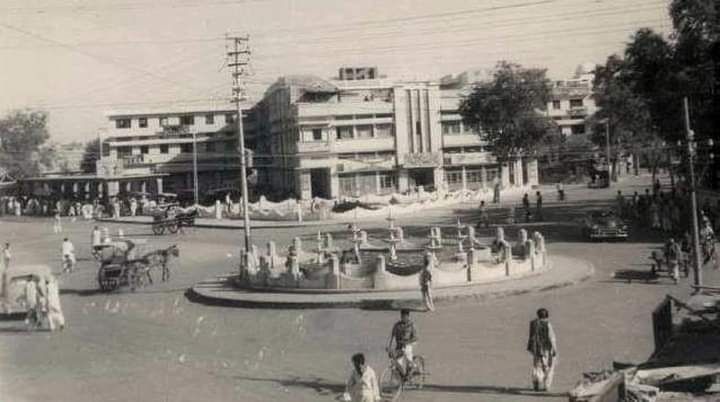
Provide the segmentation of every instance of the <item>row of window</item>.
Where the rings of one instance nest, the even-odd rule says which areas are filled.
[[[380,193],[386,193],[393,192],[397,187],[397,175],[393,172],[382,173],[378,172],[366,173],[348,175],[339,175],[339,187],[340,195],[349,196],[355,196],[361,194],[375,194],[379,187]]]
[[[238,145],[237,141],[231,140],[232,141],[198,143],[198,152],[222,152],[235,151]],[[122,146],[117,148],[117,154],[119,158],[132,155],[133,147],[131,146]],[[184,143],[179,145],[180,153],[193,153],[193,143]],[[162,144],[158,146],[160,154],[170,154],[170,148],[169,144]],[[140,154],[148,154],[150,150],[150,146],[139,146]]]
[[[569,100],[569,104],[570,108],[577,108],[582,107],[584,106],[584,102],[582,98],[577,98],[579,99],[571,99]],[[561,101],[559,100],[553,100],[552,103],[552,108],[555,110],[560,110],[561,108]]]
[[[481,169],[469,169],[465,171],[466,180],[466,184],[474,184],[483,182],[483,174]],[[448,185],[453,185],[462,184],[462,170],[445,170],[445,180]],[[498,176],[498,170],[495,168],[489,168],[485,170],[486,179],[484,183],[492,183]]]
[[[116,128],[121,129],[128,129],[132,128],[132,123],[133,119],[129,118],[115,119]],[[179,115],[180,125],[195,125],[195,115]],[[204,120],[206,125],[214,125],[216,116],[215,114],[204,114]],[[148,117],[141,117],[137,119],[137,124],[139,128],[148,128]],[[225,124],[234,123],[236,114],[231,113],[224,114]],[[158,117],[160,127],[168,125],[169,117],[163,116]]]

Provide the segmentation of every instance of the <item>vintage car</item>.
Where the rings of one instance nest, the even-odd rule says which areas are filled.
[[[611,210],[596,210],[587,214],[583,220],[582,235],[591,240],[608,240],[617,239],[624,240],[628,238],[628,227],[626,223]]]

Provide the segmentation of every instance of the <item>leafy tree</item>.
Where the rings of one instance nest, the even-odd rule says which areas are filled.
[[[550,82],[546,77],[546,69],[526,69],[517,64],[501,61],[497,66],[491,81],[477,84],[466,98],[462,100],[459,109],[464,123],[483,135],[493,147],[495,156],[502,160],[506,160],[519,153],[535,150],[543,141],[550,132],[558,131],[552,120],[538,111],[545,109],[550,96]]]
[[[9,174],[18,179],[39,174],[42,166],[50,166],[52,162],[52,152],[51,148],[43,146],[50,136],[46,128],[48,113],[41,111],[23,110],[13,112],[0,120],[0,167],[6,169]]]
[[[84,173],[94,173],[96,170],[96,162],[99,158],[100,152],[100,143],[99,139],[93,139],[95,140],[88,141],[85,145],[82,158],[80,167]]]

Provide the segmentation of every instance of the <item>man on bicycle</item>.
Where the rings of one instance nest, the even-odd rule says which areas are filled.
[[[393,340],[395,341],[395,350],[394,357],[397,362],[401,377],[406,378],[412,373],[415,368],[413,361],[413,350],[414,344],[418,341],[414,324],[410,319],[410,311],[404,308],[401,312],[401,320],[394,324],[389,341],[387,351],[393,350],[391,348]]]

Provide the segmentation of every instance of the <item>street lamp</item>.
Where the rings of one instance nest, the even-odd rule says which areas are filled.
[[[196,132],[193,131],[192,135],[193,137],[193,168],[194,190],[194,205],[199,205],[198,182],[197,158],[197,143]]]

